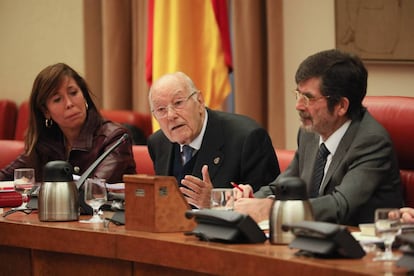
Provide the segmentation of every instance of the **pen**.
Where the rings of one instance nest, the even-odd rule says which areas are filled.
[[[244,192],[244,190],[236,183],[235,182],[231,182],[231,185],[239,190],[239,191]],[[254,198],[252,191],[250,191],[249,196],[249,198]]]

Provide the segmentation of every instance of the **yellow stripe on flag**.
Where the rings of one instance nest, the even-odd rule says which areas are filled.
[[[219,29],[215,18],[211,0],[155,0],[154,8],[153,35],[153,82],[164,74],[179,71],[186,73],[194,82],[201,91],[204,97],[207,106],[213,109],[219,109],[230,92],[231,88],[228,74],[229,70],[225,62],[224,52],[221,43]],[[154,125],[154,129],[159,127]]]

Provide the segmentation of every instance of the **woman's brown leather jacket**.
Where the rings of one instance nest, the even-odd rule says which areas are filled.
[[[36,178],[37,182],[43,182],[43,167],[47,162],[55,160],[63,160],[67,161],[73,166],[75,174],[81,175],[95,160],[118,140],[123,134],[129,131],[121,125],[90,116],[88,116],[79,137],[73,145],[68,155],[65,150],[65,144],[63,134],[60,138],[44,136],[40,138],[33,153],[29,156],[23,153],[12,163],[0,171],[0,180],[13,180],[13,173],[15,168],[30,167],[35,168]],[[122,178],[123,174],[136,174],[136,168],[132,150],[132,140],[129,138],[115,149],[112,153],[107,156],[91,175],[97,177],[106,179],[106,183],[112,183],[123,182]]]

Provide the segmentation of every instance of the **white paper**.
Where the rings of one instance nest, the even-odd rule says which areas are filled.
[[[0,192],[10,192],[15,191],[14,185],[14,181],[0,181]]]

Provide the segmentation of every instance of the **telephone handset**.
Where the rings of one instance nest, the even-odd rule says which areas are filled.
[[[197,223],[196,228],[190,232],[185,233],[188,235],[196,235],[200,240],[207,241],[214,241],[228,243],[262,243],[267,239],[264,233],[250,216],[232,211],[222,210],[203,209],[201,210],[188,210],[185,214],[188,219],[194,218]]]
[[[409,272],[414,272],[414,232],[410,231],[411,232],[404,233],[396,237],[398,243],[402,245],[399,250],[403,252],[403,253],[402,257],[396,262],[396,265],[402,267],[406,268]]]
[[[288,247],[300,249],[299,254],[311,254],[318,257],[334,257],[357,258],[361,258],[366,255],[358,241],[351,235],[346,226],[324,222],[310,221],[302,221],[297,223],[289,225],[285,224],[281,227],[285,231],[291,231],[296,237],[289,245]]]
[[[410,232],[404,233],[403,231],[403,234],[397,236],[397,242],[398,240],[401,244],[406,245],[413,251],[413,255],[414,253],[414,232]]]

